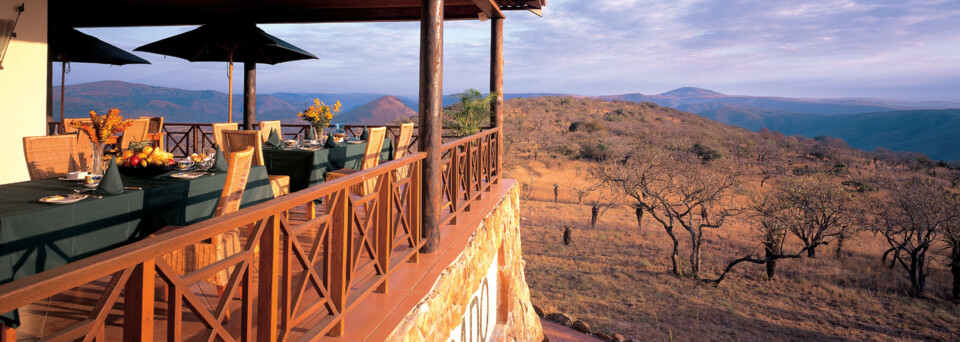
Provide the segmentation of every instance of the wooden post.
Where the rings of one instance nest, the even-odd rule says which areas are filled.
[[[342,336],[345,332],[343,320],[345,316],[342,312],[345,308],[349,283],[347,276],[350,271],[348,267],[348,232],[349,226],[348,197],[350,193],[348,189],[343,189],[337,195],[335,201],[331,201],[328,205],[333,206],[332,213],[332,225],[328,233],[330,237],[329,265],[330,265],[329,291],[330,300],[339,313],[340,321],[331,328],[328,335],[334,337]]]
[[[280,223],[279,216],[283,213],[276,213],[269,218],[260,239],[259,282],[257,310],[257,341],[276,341],[277,335],[278,313],[277,309],[279,301],[278,277],[280,270],[280,258],[279,254],[280,246]]]
[[[414,246],[419,246],[420,242],[422,226],[421,225],[421,195],[422,165],[422,161],[418,161],[411,166],[411,177],[409,185],[409,195],[408,215],[410,227],[410,233],[414,242]],[[419,261],[419,251],[410,256],[409,262],[416,263]]]
[[[256,122],[256,63],[250,62],[244,62],[244,105],[243,128],[245,130],[252,130],[254,122]]]
[[[123,341],[153,341],[154,305],[155,260],[148,260],[136,267],[126,284],[124,295],[124,318]]]
[[[422,236],[425,240],[421,252],[432,253],[439,249],[440,205],[442,197],[441,131],[442,111],[442,87],[443,65],[442,61],[443,33],[443,0],[421,0],[421,39],[420,62],[419,119],[419,149],[427,153],[423,166],[422,229]]]
[[[504,114],[503,105],[504,98],[503,89],[503,69],[504,65],[503,42],[503,18],[496,18],[492,20],[491,35],[491,46],[490,91],[498,93],[491,106],[493,114],[491,118],[491,122],[492,126],[501,128],[500,132],[496,133],[496,147],[494,153],[496,153],[496,177],[493,182],[498,184],[503,175],[501,169],[504,152],[503,137]]]
[[[392,215],[392,204],[394,183],[393,178],[393,172],[389,172],[380,176],[382,183],[378,192],[377,207],[376,244],[377,256],[377,260],[383,272],[383,282],[378,287],[376,291],[380,293],[385,293],[388,289],[388,285],[391,253],[392,247],[392,233],[394,229],[392,225],[393,220]]]

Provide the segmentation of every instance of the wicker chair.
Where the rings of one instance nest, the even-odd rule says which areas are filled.
[[[396,142],[393,160],[401,159],[407,152],[412,135],[414,124],[412,123],[404,123],[406,124],[401,124],[400,131],[397,142]],[[399,179],[406,178],[409,174],[409,166],[403,166],[394,171],[394,178]]]
[[[213,123],[212,126],[216,145],[221,147],[223,150],[223,143],[222,132],[225,130],[238,130],[238,123]]]
[[[162,133],[164,118],[162,117],[144,117],[142,116],[138,119],[145,119],[149,120],[147,131],[148,134],[157,134]]]
[[[361,164],[361,170],[347,169],[343,169],[327,172],[325,178],[327,181],[348,176],[357,172],[375,167],[379,164],[380,156],[384,140],[385,131],[385,127],[377,127],[369,129],[369,136]],[[360,196],[365,196],[375,191],[376,179],[371,179],[351,187],[351,192]]]
[[[249,130],[245,131],[235,130],[221,130],[223,142],[221,148],[225,154],[228,154],[244,150],[249,147],[254,148],[253,165],[264,165],[264,161],[262,151],[262,135],[260,130]],[[276,198],[290,193],[290,177],[285,175],[268,175],[271,187]]]
[[[92,167],[93,154],[94,152],[90,138],[85,134],[77,131],[79,130],[71,125],[74,122],[85,122],[90,123],[91,119],[88,118],[84,119],[64,119],[64,128],[66,133],[69,134],[76,135],[78,161],[80,165],[79,170],[86,170]]]
[[[181,275],[196,271],[241,251],[239,228],[222,234],[204,242],[200,242],[161,256],[160,258]],[[251,146],[243,151],[232,153],[228,156],[228,168],[226,180],[213,217],[222,216],[239,210],[254,155],[254,150]],[[203,280],[216,286],[221,294],[227,284],[234,267],[229,267],[228,269],[216,272]],[[183,227],[175,226],[168,226],[154,233],[155,236],[178,229]]]
[[[133,119],[132,125],[126,128],[121,136],[119,148],[120,150],[124,150],[128,149],[130,142],[142,141],[147,137],[150,120],[148,119]]]
[[[23,148],[29,174],[31,180],[35,180],[63,176],[72,170],[79,170],[80,166],[77,154],[77,138],[73,135],[60,135],[56,136],[47,136],[23,137]]]
[[[270,135],[271,131],[276,130],[279,138],[282,140],[283,139],[283,135],[281,126],[281,122],[278,120],[274,120],[270,121],[260,121],[259,124],[260,131],[263,132],[262,137],[262,142],[266,142]]]

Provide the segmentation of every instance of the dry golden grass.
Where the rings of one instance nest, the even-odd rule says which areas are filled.
[[[957,341],[960,337],[960,307],[947,301],[951,278],[941,250],[935,252],[928,279],[927,298],[917,299],[907,296],[909,284],[901,268],[887,269],[879,261],[886,242],[869,233],[861,233],[845,247],[845,261],[837,262],[832,246],[821,247],[817,258],[780,261],[776,280],[766,281],[762,266],[744,263],[719,286],[701,284],[693,279],[679,278],[670,273],[669,240],[657,223],[646,217],[642,233],[638,230],[632,207],[626,206],[610,209],[600,219],[596,229],[589,229],[590,207],[577,204],[573,188],[583,185],[590,164],[541,156],[540,160],[510,171],[507,176],[535,185],[531,197],[522,206],[522,239],[527,280],[531,288],[533,302],[548,312],[562,312],[589,323],[595,330],[614,332],[643,340],[858,340],[932,340]],[[756,241],[744,218],[737,218],[718,231],[710,231],[705,236],[702,276],[715,277],[730,259],[756,247]],[[573,227],[573,244],[565,247],[561,241],[563,226]],[[553,183],[560,183],[560,204],[553,203]],[[688,245],[682,245],[681,256],[688,251]],[[799,250],[794,242],[786,250]],[[757,190],[756,180],[748,190]]]

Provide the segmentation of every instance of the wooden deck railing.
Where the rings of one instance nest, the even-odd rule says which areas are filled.
[[[202,331],[205,340],[246,341],[268,341],[343,334],[343,316],[373,291],[383,292],[388,290],[387,276],[405,261],[417,261],[420,246],[420,213],[421,165],[426,153],[417,153],[353,175],[328,182],[220,217],[155,236],[51,270],[0,286],[0,312],[7,312],[96,281],[110,278],[88,316],[76,324],[45,338],[51,340],[103,340],[105,327],[117,325],[115,305],[123,289],[122,321],[124,340],[153,340],[155,311],[165,313],[167,340],[178,341],[183,337],[183,307],[189,307],[206,329]],[[239,228],[243,248],[236,254],[189,274],[178,274],[161,256]],[[200,296],[194,293],[197,282],[225,269],[230,273],[224,293],[212,307]],[[377,191],[364,197],[351,194],[349,187],[374,179]],[[316,214],[295,221],[289,212],[298,206],[316,206]],[[154,300],[155,280],[158,276],[167,289],[165,301]],[[241,312],[226,324],[225,319],[231,306]],[[408,169],[406,178],[396,180],[400,168]]]
[[[502,128],[494,127],[468,137],[447,143],[441,146],[441,159],[444,196],[441,203],[441,225],[449,223],[455,225],[457,213],[470,210],[470,203],[479,199],[481,192],[489,191],[491,184],[497,184],[502,178],[501,162],[499,154],[499,145],[501,141]]]
[[[388,275],[407,261],[417,262],[421,245],[421,186],[424,151],[226,215],[142,240],[35,275],[0,285],[0,312],[6,312],[61,295],[66,296],[80,287],[103,283],[94,292],[100,297],[83,307],[90,310],[74,324],[43,338],[57,341],[104,340],[106,329],[122,326],[125,341],[152,340],[156,329],[163,330],[168,341],[179,341],[190,332],[206,340],[242,341],[313,340],[322,335],[341,336],[346,328],[343,317],[371,293],[389,291]],[[494,128],[442,145],[443,202],[441,224],[455,224],[459,213],[470,210],[472,205],[502,179],[500,152],[501,128]],[[190,274],[178,274],[161,256],[219,236],[239,228],[243,247],[236,253]],[[226,270],[230,278],[223,292],[212,306],[196,290],[204,278]],[[362,197],[350,193],[350,186],[373,180],[377,191]],[[185,331],[184,306],[195,314],[190,331]],[[167,289],[163,300],[154,299],[157,280]],[[165,324],[156,327],[155,312],[165,317]],[[229,311],[240,313],[224,323]],[[116,303],[123,292],[123,306]]]
[[[213,135],[212,124],[206,123],[165,123],[163,128],[166,138],[164,144],[166,149],[177,157],[183,157],[195,153],[200,153],[205,148],[214,146],[215,140]],[[295,138],[298,134],[305,136],[309,126],[305,124],[282,124],[283,138]],[[343,125],[344,129],[353,136],[360,136],[364,127],[372,127],[372,125],[365,126],[361,125]],[[397,142],[400,132],[400,126],[387,125],[387,137]],[[58,130],[59,122],[48,122],[48,132],[55,135]],[[410,142],[410,151],[416,151],[417,136],[415,131]]]

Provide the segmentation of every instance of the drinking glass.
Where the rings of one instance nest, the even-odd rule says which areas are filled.
[[[213,165],[215,161],[216,149],[211,147],[204,148],[204,157],[201,163],[201,167],[205,170],[209,170]]]

